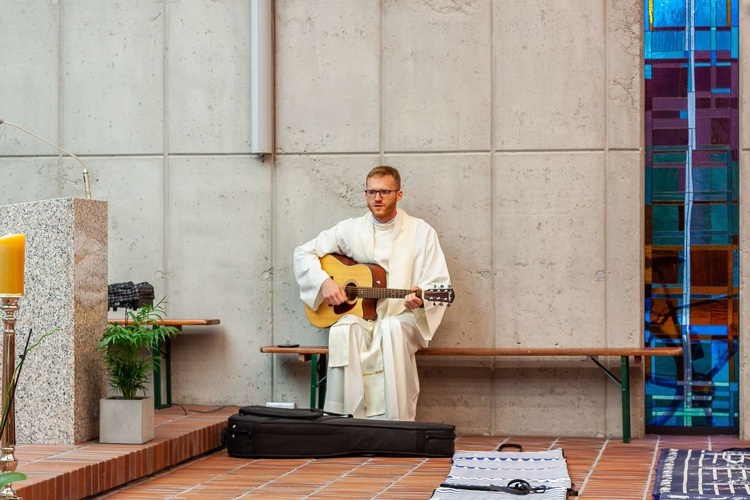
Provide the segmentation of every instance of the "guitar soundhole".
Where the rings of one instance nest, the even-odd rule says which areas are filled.
[[[344,288],[347,294],[347,304],[356,304],[357,298],[356,289],[357,285],[353,282],[349,282],[344,285]]]
[[[356,306],[357,300],[356,291],[352,290],[356,287],[356,283],[350,282],[344,285],[345,290],[347,290],[347,302],[334,306],[334,311],[336,315],[342,315],[347,313],[352,310]]]

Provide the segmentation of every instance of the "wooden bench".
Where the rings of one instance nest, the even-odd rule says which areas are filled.
[[[650,347],[630,348],[626,347],[572,348],[483,348],[461,347],[446,348],[440,347],[431,347],[417,351],[417,356],[487,357],[588,357],[621,389],[623,434],[623,442],[628,443],[631,439],[629,370],[631,357],[638,364],[644,356],[664,356],[671,357],[683,355],[682,347]],[[293,354],[299,356],[300,361],[311,361],[310,408],[321,406],[325,396],[325,382],[328,348],[324,346],[272,346],[261,347],[260,352],[271,354]],[[620,357],[620,377],[619,378],[599,362],[598,357]]]

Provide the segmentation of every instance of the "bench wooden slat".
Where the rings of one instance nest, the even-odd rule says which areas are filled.
[[[288,347],[281,347],[271,345],[273,346],[267,346],[261,347],[260,351],[261,353],[284,354],[301,354],[305,355],[316,354],[328,354],[328,348],[324,346],[310,346]]]
[[[220,319],[172,319],[166,318],[156,321],[157,325],[168,326],[174,326],[179,328],[183,326],[203,326],[216,325],[220,324]],[[121,324],[128,325],[132,323],[132,319],[130,318],[118,319],[109,317],[108,322],[112,324],[116,323]]]
[[[635,357],[644,356],[678,356],[682,354],[682,347],[647,347],[633,348],[629,347],[573,348],[483,348],[461,347],[432,347],[417,351],[417,355],[438,356],[474,356],[478,357],[513,356],[608,356],[616,357],[629,356]],[[328,348],[324,346],[305,346],[293,347],[265,346],[260,349],[261,353],[313,355],[328,354]]]
[[[487,357],[506,356],[606,356],[618,357],[627,356],[676,356],[682,354],[682,347],[628,348],[551,348],[464,348],[459,347],[449,348],[434,347],[419,350],[416,355],[445,356],[483,356]]]

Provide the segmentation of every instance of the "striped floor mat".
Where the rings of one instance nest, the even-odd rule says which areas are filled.
[[[653,494],[654,500],[713,500],[750,499],[750,449],[717,451],[674,449],[662,449],[658,463]]]
[[[455,453],[452,460],[453,464],[445,481],[432,495],[431,499],[498,499],[509,498],[518,499],[520,495],[528,494],[531,500],[566,500],[572,491],[572,486],[562,448],[539,452],[508,452],[504,451],[486,452],[476,452],[460,451]]]

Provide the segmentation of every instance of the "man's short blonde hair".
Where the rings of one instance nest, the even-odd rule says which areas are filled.
[[[401,189],[401,178],[399,173],[397,169],[393,167],[385,165],[381,165],[374,168],[367,174],[366,181],[372,177],[380,177],[388,175],[392,176],[396,182],[398,187],[399,192]]]

